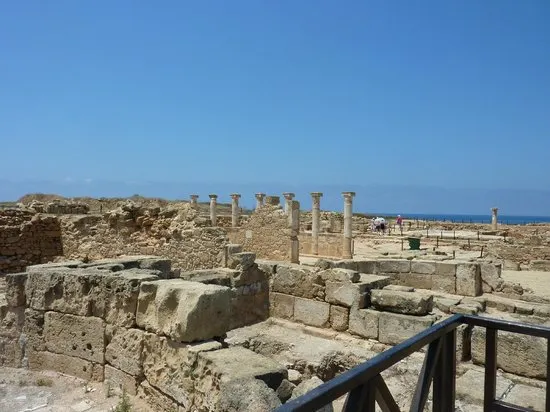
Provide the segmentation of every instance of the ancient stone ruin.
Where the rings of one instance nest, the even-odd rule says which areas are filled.
[[[154,411],[270,411],[456,313],[516,320],[539,325],[550,325],[550,296],[509,279],[510,272],[503,270],[510,255],[503,259],[489,252],[509,245],[502,235],[463,232],[446,239],[443,233],[423,239],[430,246],[418,251],[401,250],[401,236],[382,238],[364,231],[365,217],[354,217],[351,209],[353,194],[346,191],[344,212],[340,226],[329,224],[332,214],[319,211],[320,193],[312,193],[313,212],[300,214],[300,204],[292,193],[285,194],[286,206],[282,207],[277,196],[256,195],[256,209],[244,219],[238,204],[240,195],[232,194],[231,215],[218,215],[215,194],[203,208],[193,196],[190,203],[164,207],[146,207],[130,201],[104,213],[50,214],[20,208],[0,211],[0,366],[35,371],[54,371],[121,390]],[[544,411],[547,345],[544,339],[503,332],[498,340],[499,398]],[[482,410],[485,329],[463,325],[457,335],[457,410],[468,411]],[[400,407],[408,409],[424,355],[418,352],[388,370],[385,379]],[[454,245],[453,253],[443,251],[457,241],[483,246],[486,255]],[[549,231],[538,228],[539,251],[547,246]],[[324,409],[341,410],[344,399],[339,399]],[[217,224],[223,216],[230,223],[225,227]]]

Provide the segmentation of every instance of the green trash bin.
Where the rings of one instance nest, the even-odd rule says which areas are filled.
[[[410,250],[420,250],[420,238],[416,238],[410,237],[408,238],[409,246]]]

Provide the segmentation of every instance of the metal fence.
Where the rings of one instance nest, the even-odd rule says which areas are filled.
[[[550,328],[468,315],[454,315],[386,351],[364,363],[346,372],[303,395],[279,407],[276,412],[296,412],[315,411],[348,393],[344,408],[345,412],[374,412],[376,403],[383,412],[400,412],[399,408],[382,377],[382,372],[428,344],[428,348],[413,397],[410,411],[423,411],[428,397],[429,389],[433,384],[433,411],[448,412],[455,410],[456,365],[456,328],[462,324],[486,328],[484,402],[484,412],[531,411],[532,409],[510,404],[496,399],[497,346],[498,330],[533,336],[546,338],[548,344],[550,337]],[[550,361],[550,346],[547,346],[547,360],[546,411],[550,411]]]

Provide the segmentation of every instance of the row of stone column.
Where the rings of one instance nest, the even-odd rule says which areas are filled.
[[[343,258],[352,258],[352,230],[353,198],[356,192],[343,192],[344,202],[344,228],[343,251]],[[312,254],[318,255],[319,247],[320,215],[320,200],[324,193],[318,192],[312,192]],[[299,212],[299,203],[293,200],[296,194],[286,191],[283,195],[285,199],[285,205],[284,209],[289,219],[289,225],[293,231],[296,230],[296,240],[299,227],[299,217],[297,220],[293,215]],[[232,227],[238,227],[239,217],[239,204],[240,194],[234,193],[231,194],[232,202]],[[212,225],[216,227],[217,219],[216,207],[217,205],[217,194],[210,194],[210,217]],[[264,205],[265,193],[255,193],[257,209]],[[198,195],[191,195],[191,205],[196,208],[197,205]],[[297,204],[298,212],[294,210]]]

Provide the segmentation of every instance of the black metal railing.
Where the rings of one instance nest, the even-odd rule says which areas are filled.
[[[277,412],[298,412],[315,411],[329,404],[338,398],[347,394],[344,412],[374,412],[376,402],[383,412],[399,412],[400,410],[381,375],[382,372],[428,344],[427,350],[412,401],[410,411],[423,411],[428,397],[429,390],[433,382],[433,411],[448,412],[455,410],[456,346],[456,328],[462,324],[486,328],[484,402],[484,412],[517,411],[533,411],[527,408],[510,404],[496,399],[497,345],[498,330],[505,331],[547,339],[547,360],[546,411],[550,411],[550,328],[469,315],[454,315],[365,362],[321,385],[302,396],[290,401],[278,408]]]

